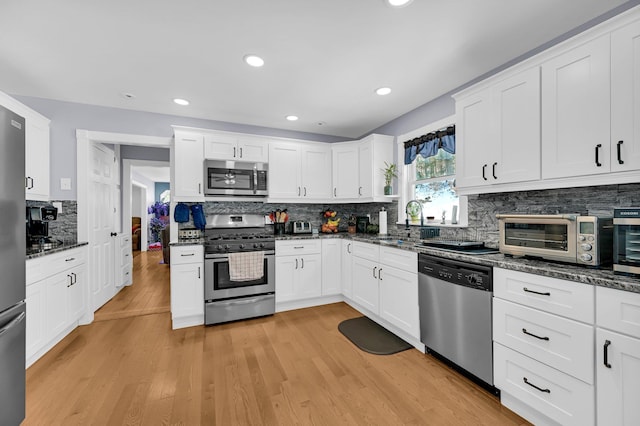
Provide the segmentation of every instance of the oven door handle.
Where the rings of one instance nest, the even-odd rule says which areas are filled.
[[[209,254],[205,254],[205,259],[209,259],[214,261],[215,262],[221,262],[228,261],[228,254],[226,253],[213,253]],[[264,257],[270,256],[274,256],[275,254],[275,250],[268,250],[264,251]]]

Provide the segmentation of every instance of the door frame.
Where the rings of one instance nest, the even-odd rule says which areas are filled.
[[[162,137],[117,133],[93,131],[81,129],[76,129],[76,154],[77,174],[76,178],[77,192],[77,229],[78,241],[90,242],[91,221],[92,217],[89,207],[89,186],[91,145],[95,143],[118,145],[125,145],[142,146],[171,149],[173,142],[173,137]],[[94,312],[88,307],[86,314],[80,320],[80,324],[90,324],[94,318]],[[116,199],[117,210],[122,213],[122,199]],[[87,307],[92,306],[90,292],[87,292]],[[87,267],[90,272],[95,267],[88,258]],[[131,229],[130,217],[128,229]],[[130,184],[128,191],[130,195]],[[122,180],[119,175],[118,180]]]
[[[140,251],[143,252],[148,250],[148,226],[147,215],[142,214],[141,219]],[[133,201],[133,194],[134,186],[140,190],[142,200],[140,201],[142,205],[142,211],[144,211],[144,207],[146,207],[146,203],[142,201],[146,200],[148,187],[145,185],[132,179],[131,182],[131,198]],[[131,218],[132,216],[132,212],[134,203],[132,203],[131,208]],[[126,207],[123,207],[123,212],[126,212]]]

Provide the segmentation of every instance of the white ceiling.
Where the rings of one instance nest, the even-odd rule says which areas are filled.
[[[624,0],[415,0],[405,8],[393,9],[380,0],[108,0],[1,0],[0,5],[0,89],[6,93],[98,105],[356,138],[626,2]],[[260,54],[267,63],[259,69],[249,67],[241,60],[246,53]],[[374,95],[375,88],[389,85],[394,91],[385,97]],[[191,100],[191,105],[182,108],[171,101],[177,97]],[[290,123],[283,118],[292,113],[301,119]],[[135,94],[135,99],[124,99],[122,92]]]
[[[156,182],[170,182],[170,167],[148,166],[132,166],[132,172],[141,176],[151,181]],[[135,181],[135,175],[134,178]]]

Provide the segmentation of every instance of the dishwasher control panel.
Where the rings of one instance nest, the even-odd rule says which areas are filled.
[[[421,254],[418,258],[418,273],[433,277],[449,283],[460,285],[486,291],[492,291],[492,268],[488,266],[435,257]]]

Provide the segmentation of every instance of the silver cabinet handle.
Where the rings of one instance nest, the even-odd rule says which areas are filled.
[[[203,184],[199,183],[198,186],[198,194],[201,194],[201,185]]]
[[[306,198],[307,194],[307,190],[305,186],[304,188],[304,195]]]
[[[363,195],[362,194],[362,187],[360,186],[358,190],[359,196]]]
[[[68,288],[73,284],[71,275],[67,274],[68,280],[69,278],[68,283],[66,287]]]
[[[305,259],[301,258],[301,269],[305,268],[304,267],[304,260]]]
[[[524,328],[522,328],[522,332],[527,335],[531,336],[540,340],[550,341],[550,338],[546,336],[542,337],[535,334],[529,332]]]
[[[382,273],[382,268],[380,268],[378,272],[378,279],[381,280],[382,280],[381,271]]]
[[[202,278],[201,277],[201,268],[202,267],[198,266],[198,279]]]
[[[301,194],[301,189],[302,188],[298,187],[298,196],[302,195]]]
[[[334,192],[333,190],[334,194],[334,197],[337,197],[337,192],[336,194],[337,190],[334,186]]]
[[[76,258],[73,257],[65,259],[65,262],[68,262],[76,260],[74,259]]]
[[[376,273],[377,267],[374,267],[373,270],[373,277],[377,279]]]
[[[305,247],[303,246],[294,246],[294,249],[302,249]]]
[[[296,265],[295,269],[298,269],[298,260],[296,257],[295,262],[296,260]]]
[[[185,253],[181,254],[182,257],[186,257],[193,256],[196,254],[194,253],[183,254]]]
[[[241,146],[239,149],[240,156],[239,154],[240,158],[244,157],[243,156],[243,149]]]
[[[350,249],[351,243],[348,243],[347,247],[347,251],[350,255],[351,254],[351,250]]]
[[[73,285],[77,283],[77,275],[75,273],[71,273],[71,274],[73,278],[72,286]]]

